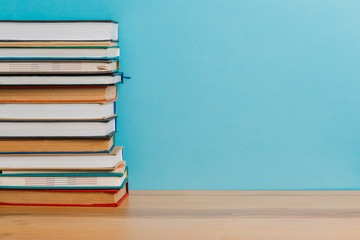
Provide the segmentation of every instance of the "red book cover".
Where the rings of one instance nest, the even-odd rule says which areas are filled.
[[[89,205],[83,204],[34,204],[16,203],[10,203],[0,202],[0,205],[15,206],[66,206],[85,207],[116,207],[120,205],[126,198],[129,194],[129,192],[127,192],[117,203],[111,204],[93,204]]]
[[[16,203],[12,203],[0,202],[0,205],[13,206],[64,206],[85,207],[116,207],[120,205],[127,197],[129,195],[128,182],[125,184],[126,193],[118,202],[110,204],[38,204]],[[14,191],[36,191],[57,192],[104,192],[108,193],[113,194],[117,193],[120,190],[36,190],[16,189],[1,189],[1,191],[5,191],[9,190]]]

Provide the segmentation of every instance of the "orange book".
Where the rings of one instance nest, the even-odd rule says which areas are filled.
[[[0,87],[0,103],[60,103],[85,102],[105,102],[112,101],[116,100],[117,96],[117,85],[111,85],[109,86],[16,86],[14,87],[10,86],[6,86]]]
[[[83,138],[74,138],[70,139],[62,138],[45,138],[23,139],[0,139],[0,153],[35,153],[40,152],[44,153],[59,152],[109,152],[112,148],[114,144],[114,138],[112,137],[107,139]]]

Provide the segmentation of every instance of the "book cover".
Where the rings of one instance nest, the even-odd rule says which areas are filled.
[[[58,199],[57,203],[43,203],[45,202],[40,203],[40,201],[35,202],[27,203],[25,198],[22,199],[22,202],[18,200],[16,201],[0,201],[0,205],[15,206],[64,206],[87,207],[117,207],[126,199],[129,194],[128,180],[122,189],[114,190],[96,190],[98,189],[90,190],[85,189],[81,190],[50,190],[52,189],[46,190],[35,190],[13,189],[1,189],[0,192],[4,192],[5,195],[7,191],[8,193],[20,192],[25,192],[30,194],[35,193],[45,193],[47,192],[51,194],[54,193],[61,193],[62,197],[72,193],[85,193],[83,194],[92,193],[103,193],[113,195],[119,194],[122,190],[123,192],[118,200],[112,202],[104,203],[89,203],[86,204],[82,203],[67,203],[61,202],[61,199]]]

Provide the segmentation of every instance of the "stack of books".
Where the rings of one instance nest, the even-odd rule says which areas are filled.
[[[118,23],[113,21],[0,21],[0,194],[0,205],[107,206],[117,206],[128,196],[128,182],[127,167],[122,155],[122,147],[115,146],[116,118],[116,104],[118,83],[122,83],[123,75],[118,70],[119,49],[118,44]]]

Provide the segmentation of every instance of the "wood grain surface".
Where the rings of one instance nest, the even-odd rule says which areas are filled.
[[[324,239],[328,240],[337,239],[360,239],[360,191],[130,191],[130,197],[119,208],[59,207],[22,207],[0,206],[0,240],[25,239],[143,239],[149,240],[156,239],[203,239],[207,240],[218,239],[302,239]]]

